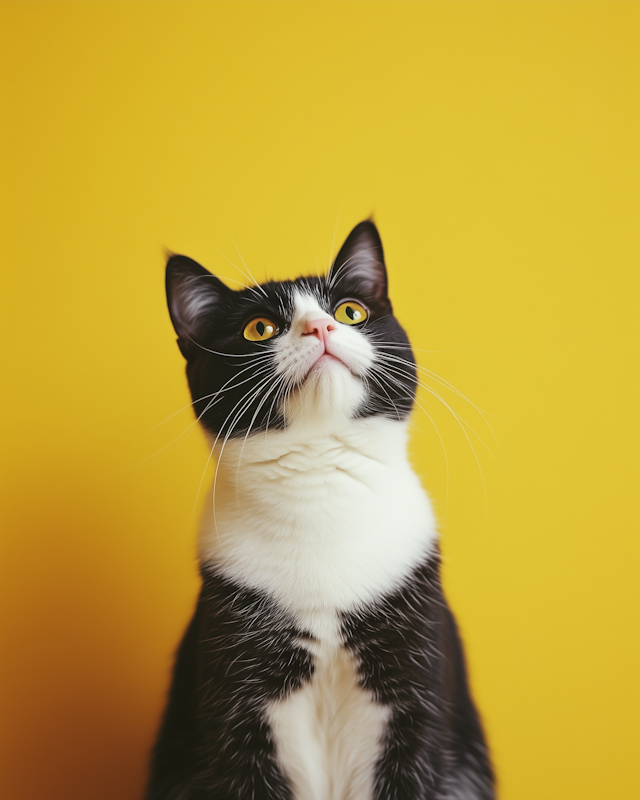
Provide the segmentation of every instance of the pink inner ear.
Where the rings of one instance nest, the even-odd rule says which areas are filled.
[[[171,314],[176,331],[181,338],[191,340],[197,337],[200,320],[215,307],[215,296],[203,290],[202,281],[197,280],[199,276],[185,276],[171,292],[170,303]]]
[[[166,277],[167,298],[172,321],[179,338],[185,343],[197,341],[204,327],[209,320],[221,296],[231,291],[218,279],[198,263],[186,256],[172,255],[167,262]]]
[[[362,284],[362,293],[373,299],[382,300],[387,296],[387,278],[382,245],[376,226],[369,219],[358,224],[351,232],[345,241],[331,269],[329,281],[330,286],[336,286],[343,280],[355,281]]]

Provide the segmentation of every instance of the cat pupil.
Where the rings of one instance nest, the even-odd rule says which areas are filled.
[[[262,321],[258,321],[256,325],[256,329],[260,336],[264,336],[263,335],[265,331],[265,326],[263,322]]]
[[[346,311],[347,316],[351,319],[354,320],[359,316],[358,312],[350,306],[347,306]]]

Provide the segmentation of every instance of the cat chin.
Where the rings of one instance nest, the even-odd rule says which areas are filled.
[[[338,358],[325,353],[313,366],[302,384],[287,397],[282,410],[287,426],[310,426],[317,429],[319,426],[331,428],[334,424],[343,424],[345,420],[352,418],[365,399],[365,390],[362,380],[353,374],[349,368]]]
[[[332,363],[341,365],[348,368],[344,362],[336,356],[328,352],[326,352],[317,359],[310,371],[314,371],[330,369],[332,368]]]

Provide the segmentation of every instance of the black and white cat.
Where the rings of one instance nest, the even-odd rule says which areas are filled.
[[[407,459],[407,422],[416,389],[415,363],[407,337],[391,310],[381,241],[374,223],[365,220],[349,234],[327,277],[301,278],[233,291],[191,259],[174,254],[166,264],[169,310],[187,366],[187,375],[195,409],[219,459],[212,497],[199,534],[202,587],[195,613],[179,648],[169,700],[154,753],[146,800],[492,800],[493,776],[479,720],[468,689],[462,648],[454,619],[442,594],[437,534],[429,501]]]

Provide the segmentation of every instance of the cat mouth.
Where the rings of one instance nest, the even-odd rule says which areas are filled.
[[[329,364],[332,362],[336,362],[346,367],[347,365],[338,357],[330,353],[325,352],[318,358],[312,366],[310,370],[311,371],[317,368],[321,367],[325,364]]]
[[[350,372],[354,377],[359,378],[360,376],[356,374],[348,362],[338,353],[325,344],[323,351],[317,354],[310,365],[304,378],[303,383],[312,373],[325,372],[334,369],[334,365],[339,365]]]

